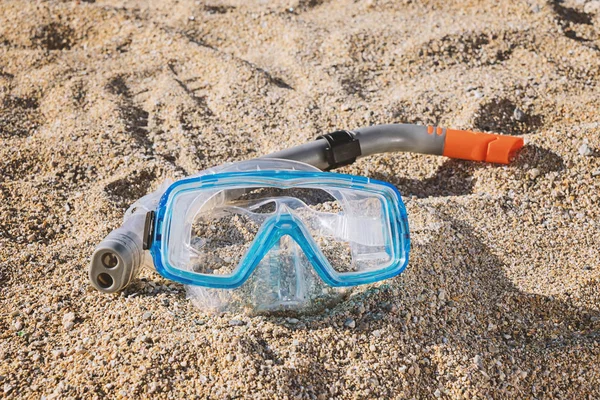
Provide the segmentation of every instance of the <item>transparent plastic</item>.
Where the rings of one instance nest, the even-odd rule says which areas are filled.
[[[366,178],[319,171],[305,164],[286,160],[260,159],[229,165],[215,173],[183,179],[171,185],[163,195],[158,206],[154,241],[151,251],[157,271],[167,278],[191,285],[187,290],[195,304],[204,309],[215,311],[253,312],[274,311],[317,311],[340,300],[351,286],[378,281],[400,274],[408,262],[409,239],[406,213],[399,194],[393,186]]]

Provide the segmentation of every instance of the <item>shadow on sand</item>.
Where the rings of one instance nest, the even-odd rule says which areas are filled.
[[[508,397],[531,397],[542,391],[547,394],[566,385],[574,393],[594,392],[593,380],[581,379],[575,383],[562,378],[561,364],[575,356],[597,360],[600,341],[600,312],[596,309],[586,309],[551,297],[523,292],[505,274],[507,268],[480,236],[469,225],[446,214],[441,206],[414,200],[409,206],[412,241],[410,265],[403,274],[388,281],[356,289],[346,300],[324,313],[300,318],[293,322],[284,316],[259,317],[258,323],[270,322],[278,326],[280,336],[292,337],[296,331],[314,332],[314,340],[303,343],[293,368],[287,367],[291,356],[274,350],[273,328],[255,330],[250,334],[241,331],[238,343],[239,356],[248,358],[259,367],[266,364],[280,367],[277,380],[281,390],[292,392],[299,387],[309,387],[335,397],[335,386],[349,387],[370,385],[369,397],[414,396],[431,396],[438,387],[450,395]],[[441,188],[449,176],[470,177],[479,164],[447,161],[435,176],[424,181],[393,181],[404,190],[411,186],[420,197],[470,193],[473,187]],[[562,159],[553,152],[530,145],[519,156],[514,165],[521,170],[535,165],[547,171],[564,169]],[[381,366],[378,356],[382,352],[394,354],[394,364]],[[543,387],[547,375],[557,376],[555,387]],[[348,373],[349,366],[359,363],[361,375]],[[325,345],[330,350],[345,341],[333,358],[330,351],[322,351]],[[346,325],[347,320],[353,320],[353,328]]]

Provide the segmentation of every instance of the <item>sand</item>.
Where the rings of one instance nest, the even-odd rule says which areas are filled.
[[[600,398],[600,134],[600,35],[600,1],[548,1],[309,0],[241,1],[4,1],[0,5],[0,394],[7,398],[209,398]],[[347,300],[319,315],[299,318],[208,314],[190,304],[183,287],[149,271],[120,295],[103,295],[90,288],[86,266],[95,245],[120,223],[125,207],[169,178],[177,178],[228,161],[243,160],[305,142],[334,129],[393,122],[428,123],[523,136],[527,145],[511,166],[486,165],[431,156],[396,154],[367,157],[341,171],[387,180],[405,195],[413,237],[411,263],[404,274],[387,282],[355,289]]]

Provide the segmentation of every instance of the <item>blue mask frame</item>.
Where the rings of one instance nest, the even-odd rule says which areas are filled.
[[[172,184],[162,196],[156,211],[155,227],[152,245],[150,249],[156,269],[163,277],[185,284],[224,289],[234,289],[243,285],[263,258],[282,236],[289,235],[300,247],[321,279],[330,286],[337,287],[354,286],[371,283],[397,276],[405,269],[408,263],[410,246],[409,230],[407,214],[399,192],[393,185],[365,177],[327,172],[287,170],[257,170],[259,171],[228,172],[183,179]],[[360,272],[342,273],[336,272],[309,233],[300,219],[289,213],[275,215],[265,221],[236,269],[229,275],[207,275],[173,267],[168,260],[168,237],[173,211],[171,207],[177,196],[191,191],[236,189],[254,186],[286,188],[305,187],[320,189],[351,189],[378,195],[382,200],[384,212],[389,221],[391,243],[386,243],[386,248],[392,249],[392,259],[390,264],[380,269]]]

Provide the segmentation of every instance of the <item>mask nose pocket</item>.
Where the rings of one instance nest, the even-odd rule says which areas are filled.
[[[257,266],[253,281],[256,286],[257,299],[260,308],[268,309],[273,307],[275,308],[296,307],[308,300],[308,288],[314,284],[314,273],[311,266],[297,242],[290,236],[286,234],[281,236],[273,245]]]

